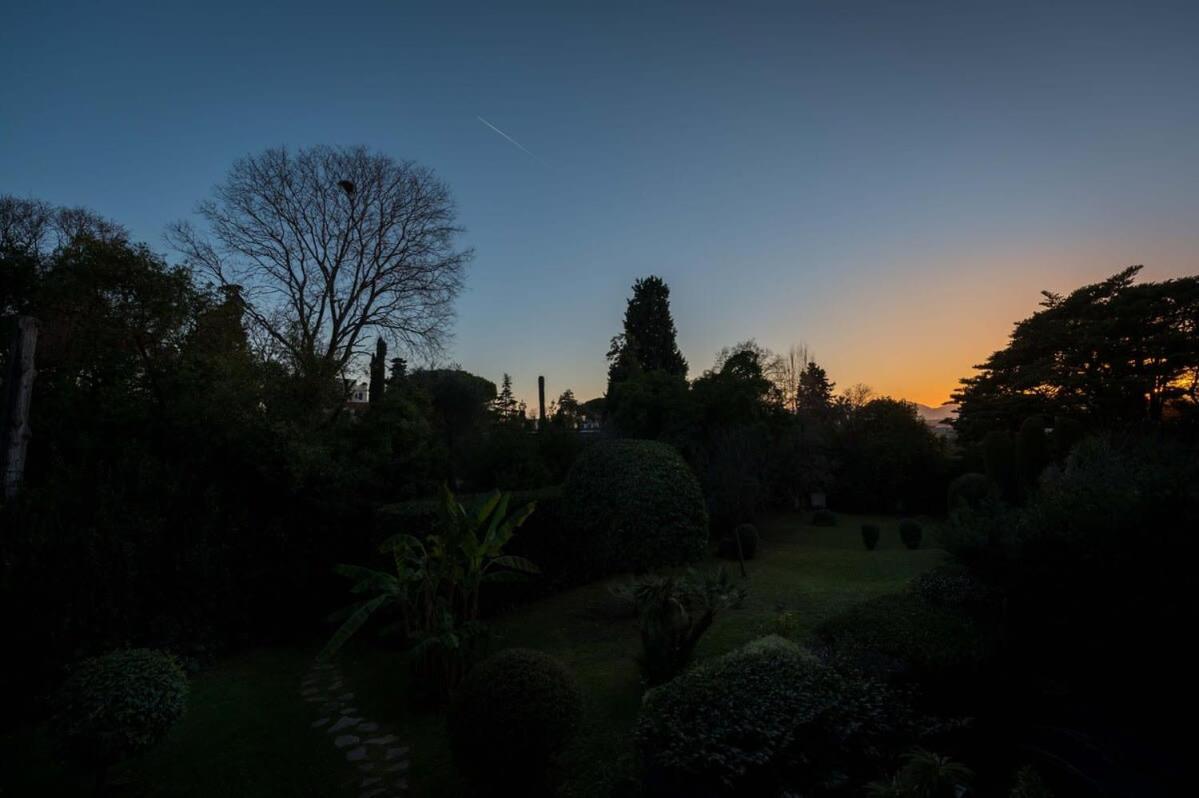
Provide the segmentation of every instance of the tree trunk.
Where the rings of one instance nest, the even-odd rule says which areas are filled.
[[[23,477],[28,440],[31,434],[29,418],[33,381],[36,375],[34,360],[37,337],[37,327],[35,318],[26,316],[16,317],[13,324],[14,334],[10,345],[4,387],[4,403],[0,410],[4,414],[0,420],[0,481],[5,499],[10,499],[16,495]]]

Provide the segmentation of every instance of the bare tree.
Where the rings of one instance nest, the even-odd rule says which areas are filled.
[[[776,356],[771,360],[767,373],[768,378],[773,382],[782,398],[784,407],[793,413],[798,411],[800,391],[800,376],[812,356],[807,344],[792,344],[787,352]]]
[[[56,207],[40,200],[24,199],[9,195],[0,195],[0,251],[40,258],[46,257],[54,249],[63,247],[82,237],[110,240],[127,238],[127,231],[122,227],[84,208]]]
[[[172,226],[167,237],[194,269],[222,286],[237,289],[250,325],[304,375],[325,376],[341,373],[369,348],[367,342],[376,333],[416,354],[435,355],[449,335],[453,306],[471,250],[456,248],[455,207],[447,187],[428,168],[356,147],[339,148],[319,146],[292,153],[276,148],[236,161],[227,178],[197,210],[208,228],[203,232],[182,221]]]

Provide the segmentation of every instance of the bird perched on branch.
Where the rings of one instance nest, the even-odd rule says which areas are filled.
[[[352,197],[355,192],[355,186],[353,182],[345,179],[338,181],[337,185],[349,196]]]

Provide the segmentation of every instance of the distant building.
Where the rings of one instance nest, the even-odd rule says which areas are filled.
[[[357,410],[365,410],[369,405],[369,383],[355,381],[353,382],[347,381],[349,390],[347,395],[346,404],[350,409]]]

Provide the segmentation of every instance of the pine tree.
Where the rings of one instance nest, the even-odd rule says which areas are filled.
[[[660,277],[650,276],[636,281],[633,286],[633,296],[629,299],[624,319],[623,333],[613,339],[609,354],[609,388],[614,383],[622,382],[637,370],[649,372],[658,371],[685,378],[689,367],[677,345],[677,335],[669,304],[669,287]]]
[[[828,380],[826,371],[813,361],[809,362],[799,378],[799,388],[798,407],[802,410],[818,414],[825,413],[831,408],[835,384]]]
[[[502,422],[519,421],[525,413],[515,398],[512,389],[512,381],[509,374],[503,373],[502,386],[500,391],[493,403],[493,410],[498,420]]]

